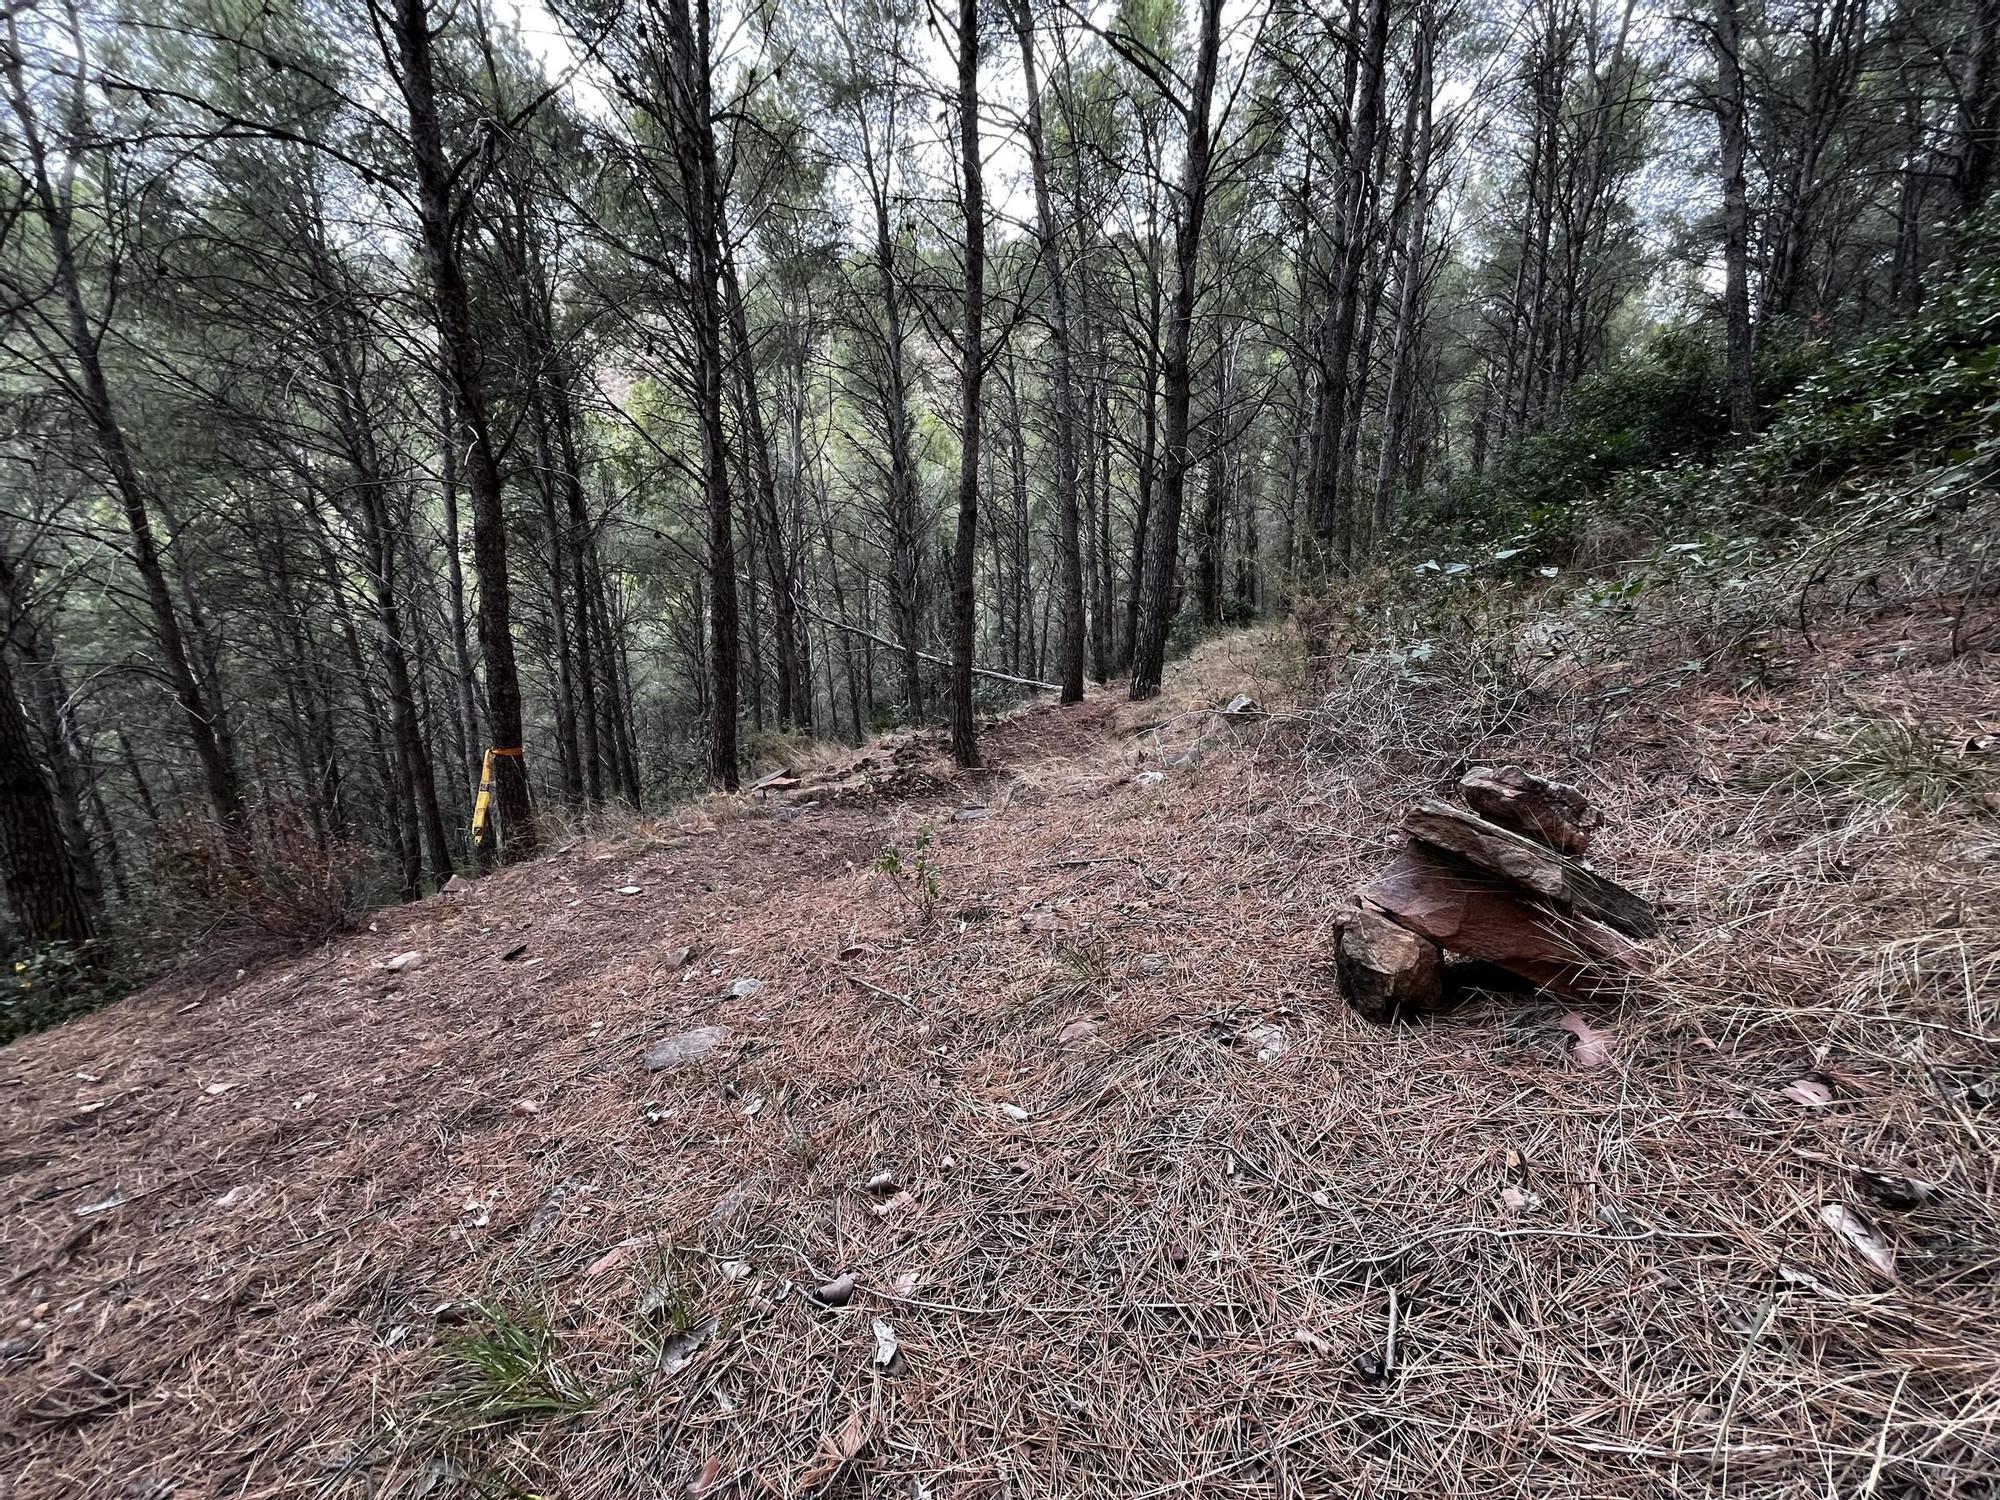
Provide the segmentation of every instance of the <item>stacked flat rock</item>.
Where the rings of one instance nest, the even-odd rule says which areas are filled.
[[[1517,766],[1474,768],[1458,785],[1475,812],[1438,800],[1423,801],[1402,819],[1407,842],[1388,871],[1358,894],[1359,908],[1342,929],[1336,957],[1342,991],[1357,1010],[1378,1021],[1435,1007],[1442,995],[1444,958],[1448,954],[1496,965],[1541,988],[1572,997],[1615,989],[1645,966],[1640,940],[1656,934],[1659,922],[1651,903],[1577,859],[1588,846],[1599,816],[1578,788],[1534,776]]]

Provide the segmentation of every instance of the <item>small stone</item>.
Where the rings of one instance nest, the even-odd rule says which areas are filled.
[[[1601,816],[1576,786],[1540,778],[1513,764],[1494,767],[1475,767],[1460,780],[1459,787],[1470,807],[1492,822],[1575,856],[1587,851]]]
[[[740,978],[731,982],[724,990],[725,998],[740,999],[752,997],[759,993],[763,987],[762,981],[754,978]]]
[[[382,962],[379,967],[386,971],[399,974],[414,971],[423,965],[424,957],[420,951],[411,950],[396,955]]]
[[[1930,1198],[1936,1190],[1935,1184],[1906,1176],[1896,1176],[1863,1169],[1857,1173],[1857,1184],[1861,1191],[1880,1207],[1897,1212],[1906,1212],[1919,1206]]]
[[[1273,1062],[1284,1055],[1289,1049],[1289,1040],[1282,1029],[1268,1022],[1259,1022],[1247,1028],[1244,1033],[1244,1039],[1254,1047],[1256,1059],[1263,1063]]]
[[[694,1029],[656,1041],[645,1055],[644,1064],[647,1071],[660,1071],[681,1066],[708,1056],[734,1035],[727,1026],[708,1026]]]
[[[1069,1022],[1060,1032],[1057,1039],[1060,1044],[1067,1046],[1074,1046],[1090,1040],[1098,1033],[1098,1023],[1088,1017]]]
[[[850,1302],[856,1289],[856,1279],[850,1274],[843,1274],[814,1288],[812,1294],[815,1300],[828,1307],[844,1307]]]
[[[1265,713],[1262,704],[1252,696],[1245,694],[1240,694],[1230,700],[1223,712],[1229,719],[1236,720],[1264,717]]]
[[[1349,918],[1341,933],[1336,952],[1336,968],[1340,987],[1350,1006],[1372,1021],[1383,1022],[1402,1016],[1418,1014],[1436,1007],[1442,994],[1442,958],[1437,944],[1372,911],[1358,911]]]

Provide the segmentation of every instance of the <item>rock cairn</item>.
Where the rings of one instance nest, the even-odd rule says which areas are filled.
[[[1350,1004],[1374,1021],[1421,1014],[1441,1001],[1447,955],[1493,964],[1541,988],[1574,998],[1617,989],[1646,966],[1641,940],[1658,932],[1658,917],[1648,901],[1582,862],[1600,818],[1579,788],[1532,775],[1518,766],[1475,767],[1458,784],[1470,810],[1436,799],[1417,804],[1402,820],[1406,843],[1387,872],[1357,894],[1358,908],[1344,924],[1336,951],[1340,985]]]

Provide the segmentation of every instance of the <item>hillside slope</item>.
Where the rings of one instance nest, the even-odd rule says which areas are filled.
[[[1667,968],[1703,982],[1588,1012],[1616,1040],[1610,1066],[1579,1067],[1556,1006],[1523,994],[1485,996],[1422,1025],[1378,1029],[1351,1016],[1332,989],[1330,932],[1357,882],[1383,862],[1399,801],[1462,756],[1532,749],[1511,725],[1460,736],[1446,704],[1414,730],[1434,759],[1391,753],[1315,703],[1247,729],[1179,711],[1247,689],[1276,704],[1272,641],[1239,635],[1202,648],[1158,711],[1099,696],[1077,709],[1027,708],[991,734],[992,769],[961,779],[938,760],[796,813],[743,798],[582,845],[405,909],[309,958],[197,990],[169,985],[5,1049],[6,1495],[1097,1495],[1994,1493],[1996,1423],[1992,969],[1977,897],[1994,828],[1972,817],[1953,851],[1847,844],[1839,895],[1924,870],[1915,932],[1961,923],[1960,974],[1911,949],[1912,995],[1793,992],[1780,1003],[1701,978],[1733,934],[1748,977],[1789,957],[1757,925],[1816,899],[1798,884],[1798,842],[1753,829],[1741,755],[1811,731],[1838,694],[1938,703],[1969,733],[2000,711],[1990,660],[1949,650],[1952,619],[1919,606],[1832,643],[1783,688],[1695,687],[1596,736],[1589,784],[1611,817],[1601,863],[1668,906]],[[1856,1195],[1860,1166],[1938,1184],[1921,1206],[1893,1215]],[[1895,1250],[1894,1280],[1869,1264],[1822,1211],[1847,1204]],[[649,1048],[710,1026],[706,1055],[649,1072]],[[1347,675],[1376,717],[1395,710],[1354,663]],[[843,1276],[856,1289],[832,1308],[806,1290]]]

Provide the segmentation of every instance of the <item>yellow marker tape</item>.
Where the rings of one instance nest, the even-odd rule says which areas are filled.
[[[475,845],[484,843],[493,791],[493,761],[496,756],[524,757],[524,748],[496,748],[488,748],[484,755],[481,776],[471,826]]]

